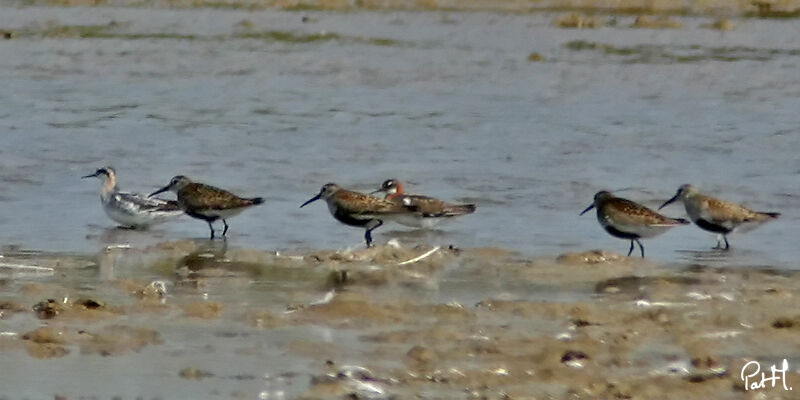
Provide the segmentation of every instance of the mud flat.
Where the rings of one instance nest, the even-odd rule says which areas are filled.
[[[782,386],[747,392],[739,372],[752,359],[767,365],[798,359],[800,346],[800,282],[795,271],[712,267],[699,264],[662,265],[601,250],[536,258],[499,248],[434,248],[393,244],[366,250],[339,251],[325,250],[286,254],[182,240],[138,249],[112,247],[94,255],[66,255],[9,250],[3,253],[0,350],[4,371],[16,364],[21,379],[2,378],[7,394],[77,396],[168,396],[178,393],[225,397],[284,396],[309,399],[349,398],[642,398],[683,399],[706,398],[793,398]],[[34,377],[66,362],[83,367],[50,375],[42,385],[33,385]],[[132,389],[114,384],[114,375],[142,384]],[[785,377],[788,384],[800,382],[794,367]],[[74,385],[88,376],[93,376],[97,385]],[[150,386],[146,380],[155,373],[158,377]]]

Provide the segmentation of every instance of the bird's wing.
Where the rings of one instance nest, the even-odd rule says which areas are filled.
[[[197,183],[192,183],[180,191],[179,196],[179,200],[186,208],[198,210],[210,209],[214,210],[235,208],[249,205],[253,202],[247,199],[241,198],[225,190],[208,185]]]
[[[132,213],[143,211],[179,211],[180,208],[177,202],[158,198],[150,198],[137,193],[121,192],[117,192],[112,195],[111,200],[120,208]]]
[[[374,197],[361,193],[342,189],[336,193],[336,205],[341,211],[351,215],[376,216],[397,214],[410,212],[410,210],[403,205],[390,201]]]
[[[448,203],[431,197],[419,195],[403,195],[393,198],[393,201],[401,204],[412,211],[421,213],[424,217],[442,217],[462,215],[474,212],[475,208],[474,204],[468,204],[460,205]]]
[[[615,222],[624,225],[639,225],[643,224],[653,226],[670,226],[684,223],[679,220],[673,219],[660,214],[638,203],[622,198],[616,198],[609,201],[606,206],[614,209],[619,212],[613,214],[613,218]]]
[[[701,200],[700,214],[702,218],[714,224],[732,228],[736,225],[758,219],[758,213],[748,209],[738,204],[711,197],[706,197]]]

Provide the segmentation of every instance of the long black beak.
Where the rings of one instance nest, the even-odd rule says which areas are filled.
[[[302,208],[307,205],[313,202],[318,200],[322,197],[322,193],[320,193],[308,200],[299,207]]]
[[[594,204],[591,204],[591,205],[581,212],[579,215],[581,215],[581,216],[595,207]]]
[[[86,175],[87,176],[82,176],[81,179],[97,177],[100,175],[96,172],[94,174]]]
[[[386,192],[386,189],[380,188],[376,190],[369,193],[371,195],[379,193]]]
[[[659,210],[674,202],[678,199],[679,195],[679,193],[675,193],[677,194],[671,198],[661,205],[658,209]]]
[[[159,194],[169,190],[170,186],[171,185],[168,185],[148,195],[148,197],[151,197],[157,194]]]

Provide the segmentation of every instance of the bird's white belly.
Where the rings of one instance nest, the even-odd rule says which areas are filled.
[[[634,234],[642,238],[650,238],[661,234],[673,227],[675,225],[654,225],[632,224],[626,224],[608,219],[598,218],[602,226],[607,227],[609,226],[619,231],[630,234]]]
[[[237,215],[243,211],[245,207],[237,208],[215,210],[206,210],[195,212],[198,214],[213,218],[227,219]]]
[[[434,227],[440,223],[443,218],[439,218],[431,217],[426,218],[418,215],[399,215],[391,218],[392,221],[402,225],[412,227],[426,229],[430,229]]]
[[[135,204],[114,201],[111,199],[105,199],[101,198],[105,213],[113,220],[122,226],[131,227],[139,227],[144,228],[151,225],[165,222],[175,218],[183,214],[181,210],[172,210],[168,211],[152,210],[146,211],[138,209]]]
[[[107,215],[113,220],[123,226],[130,227],[146,227],[158,222],[155,218],[144,214],[129,213],[112,206],[105,206],[104,209]]]

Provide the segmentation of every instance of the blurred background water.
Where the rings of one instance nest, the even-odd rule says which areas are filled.
[[[750,234],[730,237],[733,252],[709,252],[716,238],[690,225],[645,242],[648,257],[658,262],[797,269],[798,175],[800,171],[800,46],[800,25],[791,20],[735,19],[736,30],[725,32],[705,28],[709,18],[683,17],[684,28],[676,30],[629,29],[634,17],[615,17],[616,25],[594,30],[564,30],[553,25],[551,14],[412,12],[309,12],[95,8],[1,8],[0,28],[15,32],[10,40],[0,40],[0,227],[0,245],[47,252],[94,254],[109,245],[130,244],[135,247],[184,238],[206,238],[205,223],[187,218],[143,232],[116,229],[99,206],[99,181],[78,179],[104,165],[116,167],[121,189],[149,193],[178,173],[247,196],[265,196],[266,203],[230,220],[230,247],[291,251],[362,246],[363,231],[336,223],[322,204],[297,208],[328,182],[368,192],[389,177],[407,181],[407,190],[448,200],[478,203],[477,212],[446,225],[439,232],[407,234],[400,227],[384,226],[373,233],[379,244],[397,236],[407,241],[471,247],[499,246],[537,257],[595,248],[625,252],[629,243],[607,236],[592,215],[578,216],[599,189],[621,190],[618,195],[655,207],[673,195],[680,184],[692,183],[710,193],[766,211],[782,211],[783,217]],[[95,387],[96,393],[149,393],[175,377],[144,372],[149,362],[173,372],[186,364],[211,362],[266,374],[309,366],[278,351],[296,334],[351,343],[356,336],[319,327],[300,333],[288,329],[264,337],[238,327],[253,347],[263,347],[276,370],[264,372],[259,359],[238,357],[224,340],[230,321],[179,323],[141,319],[167,336],[172,357],[160,357],[158,349],[120,359],[80,357],[83,368],[70,370],[71,380],[51,382],[67,392],[81,392],[80,386],[108,367],[117,374]],[[493,296],[499,288],[452,273],[434,297],[474,300]],[[236,301],[283,305],[290,286],[272,287],[262,281],[242,292],[225,289],[211,294]],[[10,373],[60,374],[79,358],[75,355],[45,364],[28,358],[15,361]],[[54,388],[35,388],[24,378],[6,374],[6,390],[36,397]],[[256,379],[243,383],[234,377],[222,384],[257,392],[272,380]],[[219,383],[218,379],[184,389],[207,395]],[[99,285],[96,275],[72,277],[77,285]],[[154,272],[119,269],[117,277],[150,275]],[[672,217],[685,215],[680,204],[663,211]],[[544,296],[523,285],[515,289],[527,296]],[[218,352],[204,352],[206,343],[215,343]]]

